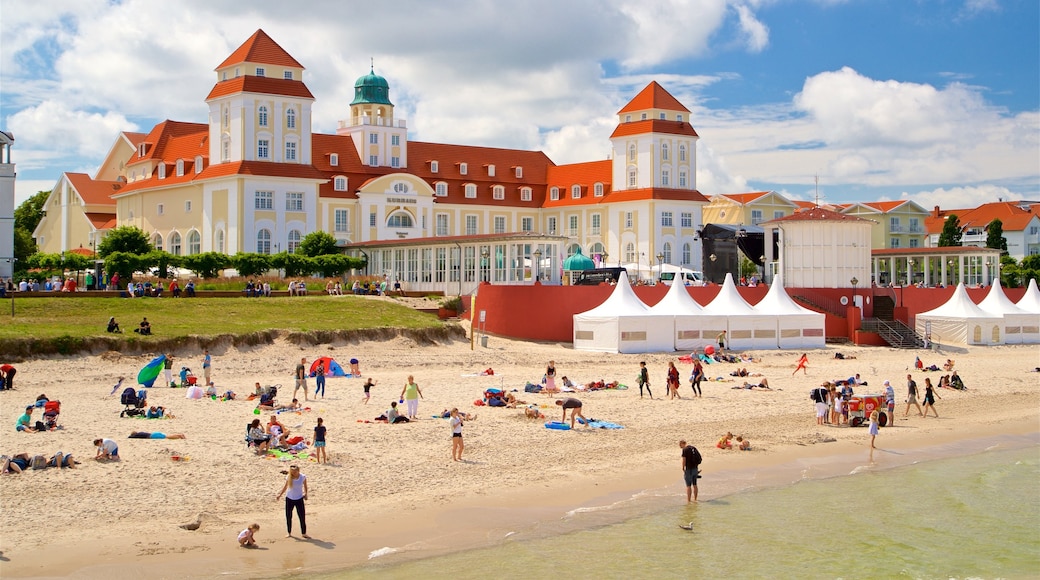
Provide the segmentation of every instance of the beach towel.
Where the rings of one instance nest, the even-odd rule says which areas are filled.
[[[590,428],[611,429],[622,429],[625,428],[621,425],[616,423],[605,421],[599,420],[594,418],[588,420],[588,424]],[[581,424],[585,424],[587,422],[585,420],[579,417],[578,420]]]

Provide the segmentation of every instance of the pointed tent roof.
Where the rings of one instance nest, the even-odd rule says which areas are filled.
[[[1007,297],[1000,284],[999,279],[995,279],[987,295],[979,304],[982,309],[988,312],[998,314],[1028,314],[1028,312],[1016,305]]]
[[[660,109],[684,112],[688,113],[690,111],[654,80],[648,85],[617,113],[620,114],[651,109]]]
[[[1035,279],[1030,279],[1030,281],[1026,292],[1016,305],[1025,312],[1040,313],[1040,290]]]
[[[754,308],[740,296],[733,281],[732,273],[727,273],[723,286],[717,296],[707,305],[703,307],[704,314],[723,315],[734,315],[739,316],[757,314]]]
[[[754,306],[754,310],[767,314],[775,315],[806,314],[819,314],[800,305],[792,299],[783,287],[782,282],[782,276],[779,275],[774,278],[772,286],[769,289],[765,297]]]
[[[631,287],[626,272],[621,272],[614,290],[606,300],[595,308],[575,315],[581,317],[613,317],[629,315],[645,315],[649,314],[649,308],[640,300]]]
[[[219,65],[216,70],[242,63],[248,62],[281,66],[305,68],[262,30],[258,30]]]
[[[678,316],[687,315],[704,315],[704,308],[692,298],[681,280],[677,277],[671,285],[668,291],[662,299],[650,309],[650,313],[656,315],[674,315]]]
[[[920,313],[916,316],[946,317],[955,318],[999,318],[999,316],[985,311],[973,302],[967,293],[963,283],[959,283],[950,299],[942,305],[932,310]]]

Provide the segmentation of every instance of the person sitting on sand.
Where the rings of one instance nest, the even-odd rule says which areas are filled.
[[[186,439],[186,437],[183,433],[165,434],[161,432],[155,432],[135,431],[130,434],[128,438],[145,439]]]
[[[279,446],[285,445],[285,441],[289,431],[277,419],[276,415],[271,415],[266,430],[271,437],[271,441],[276,441]]]
[[[166,412],[166,409],[162,406],[152,406],[145,412],[145,417],[149,419],[169,417],[169,418],[173,418],[173,415]]]
[[[538,407],[534,405],[529,406],[525,407],[525,417],[531,419],[542,419],[546,416],[540,411]]]
[[[575,385],[567,376],[563,376],[561,380],[562,382],[563,387],[568,388],[574,389]]]
[[[112,333],[120,333],[122,332],[119,325],[114,316],[108,321],[107,328],[107,332]]]
[[[411,422],[408,418],[399,414],[397,407],[398,402],[394,401],[391,405],[390,409],[387,410],[385,414],[388,424],[402,423]]]
[[[728,432],[717,442],[716,447],[722,449],[732,449],[732,440],[734,436],[731,432]]]
[[[511,392],[506,392],[503,398],[506,408],[516,408],[518,403],[523,404],[525,403],[522,401],[518,401],[516,397]]]
[[[953,370],[955,362],[951,359],[947,359],[943,366],[943,369],[948,372]]]
[[[7,474],[12,473],[17,475],[30,467],[31,456],[27,453],[21,453],[9,457],[5,455],[0,458],[0,473]]]
[[[953,371],[950,377],[950,385],[953,389],[960,390],[966,390],[966,386],[958,375],[957,371]]]
[[[743,435],[737,435],[736,440],[738,445],[738,449],[742,451],[747,451],[751,450],[751,446],[749,440],[743,437]]]
[[[248,432],[248,438],[251,443],[256,446],[258,455],[265,454],[268,449],[271,437],[264,429],[261,425],[260,419],[256,418],[250,424]]]
[[[118,450],[118,444],[113,440],[106,438],[98,438],[92,441],[98,450],[94,460],[110,460],[117,461],[121,459]]]

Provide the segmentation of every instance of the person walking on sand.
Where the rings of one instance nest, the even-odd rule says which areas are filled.
[[[320,391],[322,399],[324,397],[326,380],[324,362],[320,361],[315,372],[315,378],[316,388],[315,392],[316,400]]]
[[[315,458],[318,463],[328,463],[326,447],[326,428],[323,423],[323,420],[320,416],[317,420],[317,424],[314,429],[314,436]]]
[[[172,369],[173,367],[173,358],[171,354],[167,354],[164,361],[164,377],[166,386],[170,387],[174,386]]]
[[[720,354],[725,349],[725,345],[727,336],[727,331],[723,331],[718,334],[716,338],[718,349]]]
[[[650,389],[650,383],[648,370],[645,361],[639,363],[640,367],[638,377],[638,383],[640,391],[640,398],[643,398],[643,390],[645,386],[650,398],[653,399],[652,392]]]
[[[307,477],[301,473],[298,465],[292,465],[281,490],[276,496],[276,500],[285,494],[285,510],[287,530],[287,537],[292,537],[292,512],[295,508],[299,520],[302,537],[306,539],[311,539],[307,532],[305,506],[305,501],[308,495],[308,488]]]
[[[590,427],[588,420],[582,413],[582,402],[575,398],[567,398],[565,399],[557,399],[554,403],[558,406],[562,406],[563,410],[563,416],[560,422],[565,422],[568,408],[572,410],[570,424],[572,430],[575,426],[576,417],[581,417],[583,420],[586,427]]]
[[[211,356],[207,348],[203,350],[204,356],[202,365],[203,369],[204,381],[206,385],[209,385],[211,381],[211,371],[212,361]]]
[[[559,391],[555,384],[556,370],[554,361],[550,360],[545,373],[545,391],[548,393],[554,393]]]
[[[796,368],[791,376],[797,375],[798,370],[803,370],[803,374],[807,375],[807,366],[808,362],[807,353],[803,353],[797,362]]]
[[[366,405],[369,402],[371,393],[370,391],[372,386],[376,385],[376,381],[369,376],[363,386],[364,393],[361,402]]]
[[[682,450],[681,454],[682,460],[682,470],[686,487],[687,503],[697,502],[698,494],[697,480],[699,477],[699,466],[702,461],[702,457],[696,447],[687,444],[686,440],[680,440],[679,445]]]
[[[451,452],[453,461],[461,461],[464,448],[462,433],[463,422],[463,418],[459,413],[458,408],[453,408],[450,412],[450,426],[452,430],[452,448]]]
[[[669,395],[669,399],[682,398],[678,391],[680,383],[679,378],[679,373],[673,361],[669,361],[667,375],[667,384]]]
[[[305,401],[309,401],[308,394],[308,389],[306,381],[307,375],[306,362],[307,362],[304,356],[296,367],[294,372],[295,384],[293,394],[294,400],[297,396],[297,391],[302,388],[305,396]]]
[[[401,392],[400,397],[406,401],[407,407],[407,417],[413,420],[418,418],[417,415],[419,398],[424,398],[419,386],[414,381],[414,377],[409,374],[406,384]]]
[[[873,450],[875,447],[875,439],[879,431],[879,411],[875,409],[871,414],[869,418],[869,433],[871,437],[870,446]]]
[[[931,409],[934,414],[935,418],[939,418],[937,412],[934,406],[935,398],[938,396],[931,382],[930,378],[925,378],[925,390],[924,399],[923,416],[927,417],[928,410]]]
[[[908,392],[906,402],[907,404],[904,416],[908,416],[909,410],[912,405],[916,407],[921,417],[925,416],[920,406],[917,401],[918,392],[917,387],[917,383],[912,378],[912,374],[907,374],[907,384]]]
[[[704,368],[699,358],[694,360],[694,366],[691,372],[690,382],[695,397],[701,398],[702,394],[701,387],[701,383],[705,376]]]

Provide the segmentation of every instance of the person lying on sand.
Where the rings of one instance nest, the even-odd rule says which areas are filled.
[[[153,432],[135,431],[130,434],[128,438],[145,439],[186,439],[186,437],[183,433],[165,434],[161,432]]]
[[[745,381],[742,386],[735,386],[731,389],[762,390],[772,390],[768,383],[768,379],[763,377],[758,384],[751,384]]]
[[[525,417],[531,419],[541,419],[545,418],[545,415],[541,413],[538,407],[533,405],[527,407],[524,409]]]

